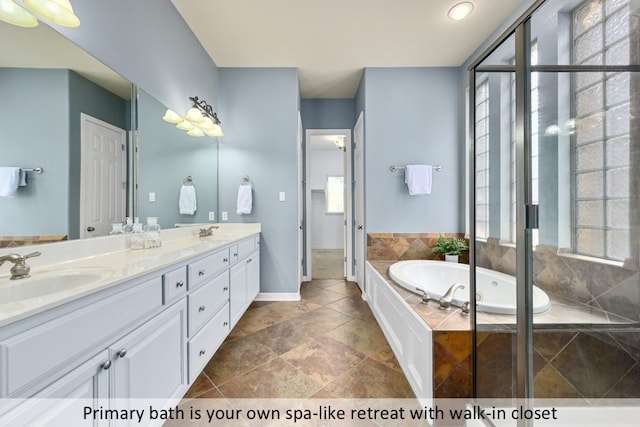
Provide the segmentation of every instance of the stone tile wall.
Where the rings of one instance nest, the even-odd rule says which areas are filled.
[[[28,245],[51,243],[61,241],[67,240],[67,235],[36,235],[34,236],[0,236],[0,248],[14,247]]]
[[[367,237],[367,260],[383,260],[394,261],[420,259],[435,260],[443,260],[445,256],[431,252],[431,248],[435,246],[440,236],[450,237],[455,236],[462,239],[468,240],[464,234],[458,233],[370,233]],[[460,255],[459,262],[467,264],[469,263],[468,251],[465,251]]]

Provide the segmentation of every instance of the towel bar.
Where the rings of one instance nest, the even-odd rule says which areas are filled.
[[[406,166],[397,166],[393,165],[389,168],[391,172],[395,172],[399,170],[403,170],[406,169]],[[432,168],[436,171],[439,172],[443,170],[443,168],[441,165],[437,165]]]

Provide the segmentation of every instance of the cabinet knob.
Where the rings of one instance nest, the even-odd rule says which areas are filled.
[[[205,311],[205,306],[203,305],[199,307],[199,312],[201,312]]]
[[[179,281],[176,283],[176,287],[180,288],[184,286],[184,282],[183,281]]]
[[[229,325],[229,324],[226,320],[223,324],[224,327],[225,325],[225,327]]]
[[[123,348],[117,352],[117,354],[120,358],[124,358],[125,357],[127,352],[125,348]]]
[[[227,258],[223,258],[223,263],[228,263],[229,261],[229,259]]]
[[[202,356],[206,353],[204,349],[202,350],[200,350],[199,355]]]
[[[229,288],[226,286],[223,288],[223,291],[228,291]]]
[[[247,261],[247,263],[253,262],[252,261],[252,260],[250,257]]]
[[[205,270],[200,270],[198,273],[199,276],[204,276],[205,274]]]
[[[111,366],[112,363],[111,360],[106,360],[102,365],[102,369],[104,370],[108,370]]]
[[[238,253],[234,253],[233,255],[234,257],[238,257]]]

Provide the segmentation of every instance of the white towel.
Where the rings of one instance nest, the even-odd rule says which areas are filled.
[[[180,214],[185,215],[193,215],[197,209],[197,201],[196,197],[195,186],[191,185],[182,185],[180,190],[179,203],[179,208]]]
[[[21,169],[20,168],[19,175],[19,186],[26,186],[27,184],[27,175],[25,171]]]
[[[407,165],[405,172],[405,182],[407,185],[410,195],[418,195],[431,194],[432,182],[432,165]]]
[[[247,214],[251,214],[252,208],[252,189],[251,185],[245,185],[247,184],[239,186],[237,201],[237,214],[240,215]]]
[[[0,197],[15,197],[18,187],[20,183],[20,167],[0,167]]]

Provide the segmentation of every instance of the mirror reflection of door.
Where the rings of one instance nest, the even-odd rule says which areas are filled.
[[[80,235],[84,238],[108,235],[114,223],[123,223],[125,214],[126,186],[126,131],[83,113],[81,117],[82,152],[81,181],[81,208]]]

